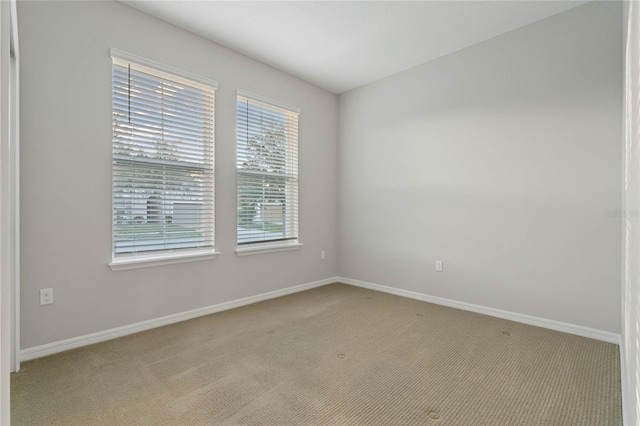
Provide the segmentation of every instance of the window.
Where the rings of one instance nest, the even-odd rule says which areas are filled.
[[[272,245],[276,244],[293,246],[298,245],[298,122],[299,110],[239,90],[237,99],[237,230],[238,254],[256,243]]]
[[[112,67],[113,203],[113,264],[141,257],[178,256],[213,251],[214,243],[214,101],[216,84],[158,64],[120,52],[112,51],[113,63]]]

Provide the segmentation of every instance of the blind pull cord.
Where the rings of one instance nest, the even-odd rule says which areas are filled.
[[[128,120],[130,124],[131,122],[131,65],[129,62],[128,67]]]

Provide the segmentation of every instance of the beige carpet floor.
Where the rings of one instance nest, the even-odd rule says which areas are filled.
[[[26,362],[20,372],[12,376],[11,413],[13,425],[189,425],[193,424],[260,425],[621,425],[621,407],[619,358],[617,345],[340,284],[335,284]]]

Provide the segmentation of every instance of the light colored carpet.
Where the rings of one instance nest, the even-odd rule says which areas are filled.
[[[331,425],[621,425],[620,371],[618,349],[616,345],[340,284],[336,284],[172,325],[24,363],[22,371],[12,376],[11,412],[13,425],[187,425],[191,424],[296,425],[314,424]]]

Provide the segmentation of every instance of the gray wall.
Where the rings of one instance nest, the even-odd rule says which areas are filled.
[[[457,300],[615,332],[620,332],[620,217],[614,217],[621,204],[621,6],[617,3],[592,3],[482,43],[337,97],[284,73],[115,2],[20,2],[22,181],[22,348],[29,347],[339,275]],[[216,125],[216,247],[223,253],[216,260],[117,272],[106,267],[111,255],[111,151],[110,46],[217,80]],[[244,257],[235,256],[235,91],[237,87],[301,107],[300,142],[301,250]],[[55,304],[38,306],[38,289],[54,287]],[[434,259],[444,259],[444,273],[434,272]],[[319,252],[327,249],[327,260],[321,262]]]
[[[620,2],[590,3],[339,96],[339,274],[346,277],[613,332],[620,332],[621,228],[619,214],[621,196],[622,12]],[[434,272],[434,260],[443,259],[445,272]]]
[[[19,2],[18,9],[21,48],[22,224],[22,274],[21,305],[22,349],[51,342],[334,276],[337,271],[337,198],[337,96],[117,2]],[[109,52],[111,46],[219,81],[216,109],[216,248],[223,253],[215,260],[117,272],[108,269],[111,253],[111,61]],[[301,250],[242,257],[235,256],[235,90],[239,88],[300,107],[300,237],[304,246]],[[39,288],[54,287],[54,305],[39,307]],[[320,261],[320,250],[327,250],[327,260]]]

